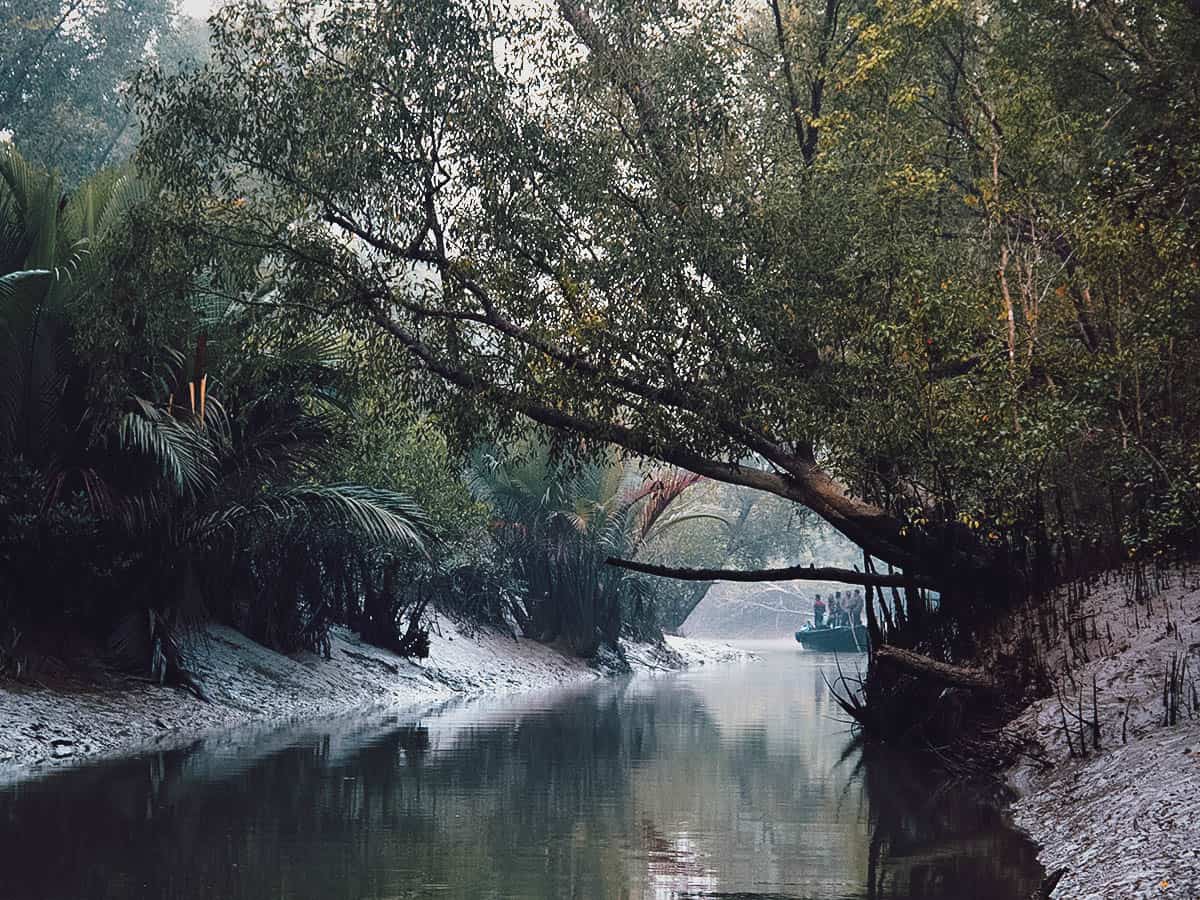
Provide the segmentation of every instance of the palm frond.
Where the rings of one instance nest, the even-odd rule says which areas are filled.
[[[702,476],[680,469],[672,469],[649,482],[628,499],[629,506],[643,498],[645,502],[641,509],[638,522],[639,537],[643,538],[648,534],[660,516],[690,487],[702,480]]]
[[[45,173],[38,170],[34,164],[24,159],[12,144],[0,144],[0,181],[6,193],[12,198],[13,204],[20,213],[26,213],[47,177]]]
[[[330,415],[310,413],[296,407],[280,408],[264,400],[243,411],[235,434],[230,434],[231,448],[230,464],[244,474],[255,472],[270,476],[271,480],[277,482],[310,472],[326,460],[332,450],[331,437],[336,432],[336,422]]]
[[[144,456],[156,464],[160,474],[172,491],[181,496],[198,496],[215,481],[218,461],[211,444],[202,431],[172,417],[161,414],[149,402],[139,399],[140,413],[131,412],[121,417],[116,426],[116,439],[122,450]]]
[[[52,273],[47,269],[30,269],[11,272],[0,276],[0,299],[6,299],[11,297],[15,294],[17,289],[22,283],[34,278],[45,277]]]
[[[432,526],[426,514],[416,502],[400,493],[354,484],[319,485],[315,484],[268,489],[249,502],[234,502],[208,514],[194,523],[187,539],[206,541],[222,532],[246,536],[250,530],[257,530],[260,539],[271,533],[283,533],[298,538],[315,530],[340,530],[352,532],[361,540],[381,546],[426,553],[432,539]]]
[[[678,526],[690,522],[705,520],[714,521],[722,525],[728,530],[733,528],[733,522],[726,516],[719,513],[701,511],[679,513],[658,522],[647,532],[641,535],[635,543],[635,547],[640,547],[650,544]]]
[[[145,180],[129,174],[123,174],[109,187],[94,225],[94,229],[90,234],[99,237],[107,235],[128,219],[133,210],[150,200],[155,192],[151,184]]]
[[[313,518],[328,526],[339,526],[349,529],[374,542],[423,551],[431,535],[431,524],[424,511],[415,501],[401,493],[354,484],[335,484],[288,487],[277,492],[278,497],[286,503],[299,505]]]

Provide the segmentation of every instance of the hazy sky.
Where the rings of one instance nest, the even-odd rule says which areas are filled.
[[[183,14],[194,18],[205,19],[209,14],[211,6],[213,5],[212,0],[181,0],[180,10]]]

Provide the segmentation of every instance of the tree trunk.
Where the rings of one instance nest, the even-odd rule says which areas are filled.
[[[877,649],[883,646],[882,636],[875,610],[875,586],[869,584],[865,586],[865,604],[869,641],[869,661],[873,662]],[[864,551],[864,569],[870,573],[874,571],[870,556]],[[882,606],[882,588],[879,593]]]

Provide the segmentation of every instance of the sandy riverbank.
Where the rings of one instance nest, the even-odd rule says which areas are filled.
[[[424,661],[410,661],[360,641],[351,631],[334,628],[330,660],[308,652],[287,657],[267,649],[229,628],[213,625],[190,641],[188,662],[211,702],[204,702],[184,691],[104,672],[58,674],[42,683],[0,682],[0,777],[20,777],[39,768],[154,747],[178,745],[206,733],[243,724],[293,722],[368,708],[411,706],[464,695],[515,693],[592,680],[612,673],[544,645],[491,630],[464,627],[442,619],[431,635],[431,655]],[[624,648],[634,672],[669,671],[702,664],[747,659],[747,653],[719,643],[670,637],[666,648],[634,643]]]
[[[1025,759],[1010,771],[1009,780],[1023,797],[1014,805],[1014,818],[1042,847],[1040,858],[1049,873],[1067,869],[1052,897],[1079,900],[1175,897],[1196,900],[1200,895],[1200,715],[1182,708],[1192,701],[1193,684],[1200,691],[1200,591],[1196,576],[1174,576],[1174,584],[1141,605],[1129,601],[1129,587],[1116,581],[1096,589],[1078,609],[1088,636],[1047,655],[1060,694],[1032,704],[1010,727],[1015,734],[1041,748],[1040,759]],[[1163,686],[1173,653],[1188,658],[1185,697],[1175,726],[1164,725]],[[1099,749],[1093,745],[1093,682],[1100,730]],[[1082,740],[1077,720],[1081,693],[1084,723]],[[1070,748],[1063,727],[1064,711],[1072,734]]]

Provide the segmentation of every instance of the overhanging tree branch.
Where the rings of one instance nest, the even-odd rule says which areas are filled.
[[[710,458],[677,443],[662,443],[651,435],[616,422],[592,419],[503,387],[488,378],[451,363],[387,313],[371,297],[374,320],[419,359],[425,369],[471,394],[485,395],[502,406],[549,427],[571,431],[592,440],[614,444],[634,452],[724,482],[762,490],[806,506],[873,555],[901,568],[911,568],[919,563],[915,553],[894,538],[900,525],[885,511],[850,495],[847,490],[817,464],[771,446],[764,455],[774,463],[778,457],[785,472],[773,472]],[[759,449],[751,443],[747,449]]]
[[[937,589],[936,582],[926,577],[895,574],[863,573],[856,570],[831,567],[795,566],[755,570],[679,568],[611,557],[605,560],[607,564],[645,574],[682,580],[701,581],[764,582],[795,580],[830,581],[867,586],[890,587],[913,587]]]

